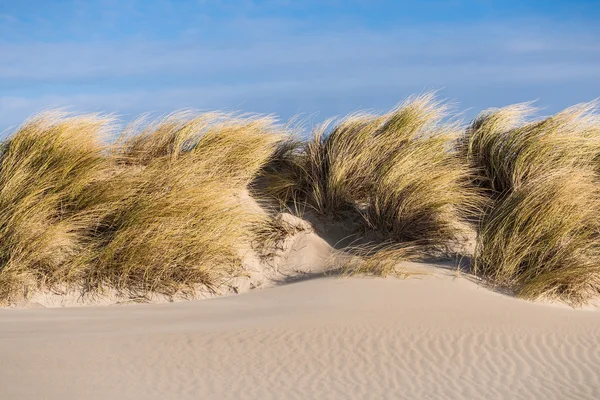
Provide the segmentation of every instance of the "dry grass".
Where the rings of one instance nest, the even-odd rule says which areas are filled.
[[[110,121],[91,116],[67,118],[44,114],[21,127],[5,144],[0,175],[0,224],[2,228],[0,276],[0,301],[7,302],[26,296],[28,290],[60,283],[80,286],[86,291],[98,289],[106,285],[137,294],[152,291],[169,294],[193,289],[200,284],[210,289],[217,287],[231,277],[243,274],[238,249],[241,242],[250,241],[251,227],[265,220],[264,214],[251,211],[242,204],[244,191],[274,151],[281,137],[270,119],[209,114],[194,118],[184,114],[178,114],[144,127],[138,122],[128,128],[117,142],[110,146],[103,145],[101,134]]]
[[[308,144],[290,140],[281,146],[267,173],[267,194],[279,199],[281,204],[298,203],[309,206],[321,215],[341,219],[356,219],[363,231],[379,233],[383,241],[414,244],[413,248],[425,253],[447,250],[463,239],[465,219],[479,206],[479,198],[470,181],[472,175],[466,163],[459,157],[454,145],[460,131],[455,124],[445,123],[446,109],[434,100],[432,95],[426,95],[409,100],[383,116],[353,114],[335,125],[331,122],[318,128]]]
[[[116,150],[116,159],[126,167],[111,179],[117,189],[117,196],[108,203],[111,211],[105,220],[94,262],[93,284],[106,280],[121,290],[151,291],[172,294],[184,289],[191,290],[199,283],[213,290],[232,277],[244,275],[238,250],[241,244],[251,240],[251,227],[266,222],[264,214],[253,212],[243,204],[242,195],[247,186],[271,156],[280,138],[270,119],[209,114],[190,119],[186,115],[176,114],[136,132],[131,127],[119,141]]]
[[[398,262],[457,251],[473,219],[479,220],[479,233],[473,263],[475,270],[497,284],[510,287],[525,298],[556,297],[577,305],[600,292],[600,123],[595,103],[576,106],[541,121],[527,122],[535,110],[528,103],[482,113],[465,132],[456,124],[447,122],[446,108],[428,94],[410,100],[385,115],[354,114],[338,122],[331,121],[315,130],[313,138],[305,142],[289,138],[267,117],[177,113],[155,122],[135,121],[113,142],[108,139],[115,132],[113,120],[95,115],[71,116],[55,112],[41,114],[22,125],[0,148],[0,303],[14,302],[43,287],[68,286],[91,292],[107,286],[138,296],[151,292],[171,294],[193,291],[200,285],[213,291],[235,276],[245,275],[239,249],[253,247],[261,257],[271,257],[287,237],[307,228],[267,213],[264,195],[277,200],[282,211],[288,206],[318,214],[322,222],[334,220],[350,221],[352,233],[362,238],[344,250],[344,273],[398,274]],[[247,190],[256,196],[260,207],[248,205]]]
[[[70,117],[55,111],[39,115],[23,124],[3,145],[0,168],[0,303],[23,297],[40,284],[52,284],[76,279],[83,266],[79,257],[87,246],[86,230],[97,222],[99,216],[87,207],[87,189],[99,183],[107,173],[108,165],[106,159],[104,138],[110,129],[112,121],[92,115]]]
[[[527,123],[537,110],[528,103],[524,103],[484,112],[477,117],[469,128],[463,140],[462,150],[471,164],[479,173],[478,179],[481,185],[486,188],[491,196],[497,196],[511,191],[530,179],[547,174],[562,168],[574,168],[590,165],[597,156],[600,142],[600,122],[595,112],[597,104],[591,103],[577,105],[544,120]]]
[[[328,268],[332,272],[339,273],[345,276],[359,275],[392,276],[400,278],[406,278],[418,274],[415,270],[405,268],[401,263],[417,259],[416,255],[419,254],[420,249],[410,245],[391,243],[382,243],[377,245],[359,245],[350,247],[341,252],[336,252],[330,261],[331,266]]]
[[[308,232],[313,230],[309,223],[289,213],[276,213],[276,214],[254,225],[252,229],[253,231],[254,240],[252,244],[255,251],[261,260],[266,262],[271,260],[285,250],[285,243],[287,239],[301,232]]]
[[[600,127],[594,104],[583,104],[566,110],[542,121],[528,123],[524,122],[533,111],[529,105],[518,105],[484,113],[476,119],[467,133],[464,150],[473,167],[480,172],[478,183],[486,189],[491,201],[489,209],[482,218],[474,262],[475,271],[483,274],[496,283],[514,288],[521,297],[532,299],[543,297],[557,298],[575,304],[583,303],[600,290],[600,212],[600,196],[595,160],[600,151]]]

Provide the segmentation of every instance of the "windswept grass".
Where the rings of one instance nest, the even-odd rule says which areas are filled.
[[[584,302],[600,291],[600,192],[595,160],[600,152],[600,126],[594,103],[575,106],[542,121],[525,122],[534,110],[528,105],[518,105],[486,112],[477,118],[467,132],[464,150],[469,161],[479,173],[478,183],[486,189],[491,201],[489,209],[482,218],[474,262],[475,271],[485,275],[497,283],[515,288],[520,296],[527,298],[554,297],[575,304]]]
[[[53,114],[43,114],[26,123],[4,143],[0,176],[0,301],[8,302],[27,296],[30,290],[60,284],[75,285],[85,291],[107,286],[142,295],[149,291],[171,294],[184,290],[193,290],[199,283],[212,290],[230,278],[243,274],[239,251],[240,244],[250,241],[251,225],[264,222],[264,214],[254,212],[243,204],[244,192],[274,151],[281,137],[269,118],[208,114],[193,118],[184,114],[178,114],[145,126],[138,122],[127,128],[116,143],[109,146],[102,135],[111,127],[111,121],[94,116],[69,117]]]
[[[43,113],[27,121],[0,146],[0,303],[14,302],[42,288],[67,287],[93,292],[108,287],[139,296],[151,292],[170,294],[193,292],[199,285],[214,291],[231,279],[245,274],[242,251],[253,251],[265,262],[285,246],[285,238],[311,228],[307,222],[285,214],[271,215],[266,199],[277,200],[281,209],[301,210],[338,236],[358,238],[342,251],[345,265],[335,264],[339,272],[393,274],[401,261],[454,253],[478,221],[478,237],[473,262],[474,271],[526,298],[555,297],[577,305],[600,293],[600,118],[594,103],[575,106],[544,120],[529,122],[535,110],[527,103],[481,113],[466,130],[447,120],[447,109],[429,94],[411,99],[384,115],[356,114],[319,126],[308,141],[292,139],[271,118],[242,115],[177,113],[154,122],[139,120],[129,125],[114,141],[114,120],[96,115],[71,116],[57,112]]]
[[[479,173],[478,179],[483,187],[489,190],[489,194],[496,196],[509,192],[523,184],[529,179],[544,175],[562,168],[574,168],[590,165],[599,154],[600,144],[600,121],[596,113],[596,103],[586,103],[569,108],[553,116],[540,121],[528,122],[537,110],[528,103],[524,103],[484,112],[477,117],[469,128],[462,142],[462,150],[471,164]]]
[[[202,159],[211,166],[211,175],[222,177],[233,178],[244,184],[248,184],[263,166],[266,158],[271,158],[278,144],[283,138],[279,129],[275,127],[275,120],[269,117],[258,117],[250,115],[237,116],[217,113],[206,113],[196,117],[186,112],[172,114],[161,120],[146,124],[143,118],[134,122],[127,127],[117,142],[116,155],[121,164],[147,165],[158,159],[168,159],[174,162],[190,154],[195,155],[198,160]]]
[[[496,204],[485,218],[479,238],[480,245],[476,254],[476,269],[500,284],[516,287],[522,297],[533,299],[543,296],[562,299],[577,304],[598,293],[600,286],[600,245],[598,238],[600,223],[600,191],[592,169],[575,171],[567,169],[531,179]]]
[[[406,278],[410,276],[420,274],[416,270],[404,268],[401,263],[415,259],[420,250],[409,245],[389,243],[377,244],[379,245],[355,246],[348,251],[336,253],[332,258],[330,270],[347,276],[364,274],[387,277],[385,276],[394,276],[402,278]]]
[[[269,261],[282,252],[285,248],[285,240],[301,232],[313,231],[310,225],[307,221],[288,213],[278,213],[271,218],[268,218],[260,223],[254,225],[253,229],[254,237],[253,248],[258,256],[263,261]]]
[[[267,193],[279,199],[282,204],[293,202],[308,205],[321,215],[334,218],[359,220],[363,230],[378,233],[384,241],[417,244],[420,252],[445,250],[462,239],[464,222],[479,205],[479,197],[470,182],[472,174],[455,149],[455,142],[461,132],[456,125],[443,122],[447,114],[445,107],[436,102],[430,94],[409,100],[383,116],[353,114],[337,123],[331,122],[318,128],[308,143],[288,141],[281,146],[267,173]]]
[[[87,209],[87,189],[100,183],[108,171],[106,156],[105,136],[111,128],[112,120],[92,115],[70,117],[57,112],[50,112],[39,115],[23,124],[3,145],[0,166],[0,301],[4,302],[23,297],[40,284],[52,284],[69,280],[83,268],[79,256],[87,245],[86,231],[95,224],[99,215]]]
[[[230,278],[244,274],[238,252],[240,244],[251,240],[252,226],[264,222],[265,214],[253,212],[242,204],[243,191],[271,156],[280,138],[275,132],[270,119],[242,118],[211,114],[191,119],[177,114],[119,141],[115,157],[127,166],[111,179],[117,189],[117,195],[109,204],[111,212],[105,219],[92,275],[96,282],[106,279],[119,289],[149,291],[172,294],[183,289],[191,290],[199,283],[213,290]]]

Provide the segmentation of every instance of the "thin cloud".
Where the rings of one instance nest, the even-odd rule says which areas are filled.
[[[237,26],[230,21],[222,29],[232,29],[231,36],[208,39],[200,32],[188,32],[181,37],[165,40],[131,39],[125,41],[0,43],[3,61],[0,65],[0,127],[15,124],[35,110],[51,106],[74,106],[81,111],[108,111],[126,115],[146,111],[168,112],[181,107],[204,108],[224,108],[276,113],[286,118],[300,111],[311,113],[319,110],[324,118],[334,113],[351,111],[358,107],[377,108],[391,106],[413,91],[446,88],[445,95],[454,97],[466,106],[472,106],[473,93],[479,93],[478,109],[496,105],[497,100],[522,101],[525,94],[547,93],[551,87],[562,86],[561,101],[578,102],[591,91],[600,92],[600,56],[597,27],[571,29],[571,25],[545,21],[511,21],[481,24],[435,24],[384,29],[353,27],[344,30],[323,28],[299,33],[297,20],[273,19],[263,25],[245,16],[244,23]],[[507,87],[521,87],[519,92],[507,92]]]

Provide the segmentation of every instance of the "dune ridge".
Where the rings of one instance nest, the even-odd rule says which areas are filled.
[[[412,97],[383,115],[358,113],[314,127],[311,138],[295,138],[293,124],[278,124],[272,117],[240,114],[178,112],[154,121],[142,118],[118,130],[113,119],[94,114],[76,116],[52,110],[30,118],[2,143],[0,154],[0,305],[60,304],[93,303],[187,299],[236,293],[316,274],[362,274],[410,276],[411,271],[397,269],[402,261],[464,259],[469,272],[493,286],[531,300],[554,298],[577,307],[595,300],[600,293],[600,121],[597,102],[576,105],[545,119],[536,119],[530,103],[484,111],[466,127],[452,118],[447,105],[430,93]],[[328,243],[303,252],[299,246],[311,235],[309,243]],[[314,260],[303,266],[303,258]]]
[[[591,399],[600,398],[600,320],[598,316],[600,227],[600,129],[596,104],[580,105],[540,121],[528,120],[526,104],[485,112],[466,128],[447,120],[446,108],[429,94],[411,99],[384,115],[355,114],[316,130],[311,140],[293,140],[289,126],[278,125],[269,117],[216,114],[176,114],[151,123],[136,122],[111,141],[102,135],[112,132],[112,121],[103,117],[43,114],[28,121],[3,143],[0,155],[0,303],[17,309],[0,309],[0,398],[37,399],[193,399],[420,398]],[[108,307],[67,307],[100,304]],[[410,279],[381,279],[388,275]]]

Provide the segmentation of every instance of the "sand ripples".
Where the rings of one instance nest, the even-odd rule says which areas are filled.
[[[600,315],[595,311],[579,311],[518,301],[475,288],[469,284],[433,279],[406,281],[352,279],[312,281],[231,298],[190,303],[77,310],[4,311],[0,316],[0,352],[5,360],[0,368],[0,391],[12,398],[64,398],[282,399],[335,398],[344,399],[455,399],[472,398],[499,399],[600,399]]]

